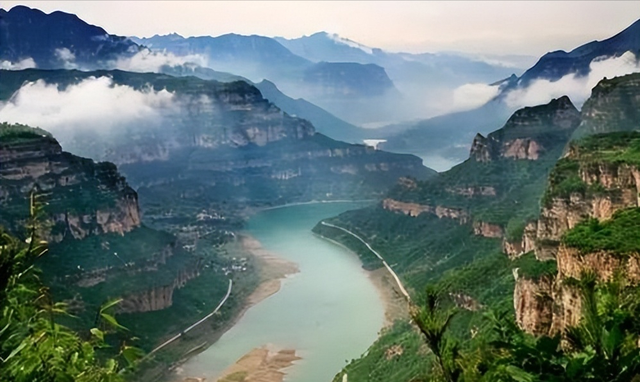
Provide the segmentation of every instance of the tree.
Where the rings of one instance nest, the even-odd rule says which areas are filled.
[[[453,318],[456,314],[456,310],[452,308],[447,309],[443,305],[443,290],[434,289],[433,287],[427,287],[425,293],[424,306],[420,307],[412,307],[411,314],[413,320],[420,330],[425,339],[427,347],[431,350],[435,358],[434,374],[429,378],[433,380],[440,380],[448,382],[456,382],[460,380],[462,373],[462,369],[460,365],[460,356],[459,347],[456,341],[446,332]]]
[[[107,357],[102,361],[96,352],[107,346],[104,339],[105,331],[123,329],[109,312],[118,301],[107,302],[99,311],[100,322],[107,324],[101,329],[97,327],[90,330],[85,340],[77,333],[57,322],[56,318],[61,315],[68,315],[65,304],[53,301],[48,289],[41,282],[38,269],[33,265],[35,260],[47,252],[47,243],[39,239],[42,204],[38,202],[37,193],[32,192],[30,198],[30,216],[27,226],[28,236],[24,243],[5,232],[0,232],[0,371],[4,381],[17,382],[43,381],[114,382],[123,380],[123,373],[126,369],[118,359],[124,358],[125,362],[133,363],[139,352],[135,347],[123,346],[116,357]]]

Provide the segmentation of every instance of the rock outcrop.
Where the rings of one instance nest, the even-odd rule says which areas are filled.
[[[485,163],[503,158],[514,160],[538,160],[544,152],[549,150],[558,143],[546,136],[550,131],[555,134],[565,132],[569,135],[577,128],[581,120],[580,114],[571,102],[567,96],[552,100],[549,104],[532,107],[526,107],[515,112],[509,119],[503,128],[492,133],[485,137],[478,133],[474,139],[469,156],[476,161]]]
[[[287,114],[263,97],[257,87],[242,81],[223,83],[191,77],[178,78],[166,75],[103,71],[32,71],[8,71],[2,74],[9,84],[3,94],[9,95],[26,82],[41,80],[49,84],[64,86],[96,78],[104,78],[115,86],[121,86],[144,92],[163,92],[172,106],[158,112],[163,117],[107,131],[88,130],[81,133],[70,131],[58,137],[65,148],[83,156],[116,163],[132,185],[145,195],[145,202],[168,207],[164,201],[184,198],[199,199],[199,203],[243,207],[247,205],[268,205],[324,199],[349,199],[379,197],[403,175],[422,180],[436,173],[426,168],[417,156],[402,154],[393,154],[361,145],[340,142],[317,133],[310,122]]]
[[[63,151],[57,141],[46,133],[27,130],[17,133],[26,128],[2,124],[0,128],[0,199],[0,222],[13,230],[19,230],[21,222],[25,221],[28,216],[28,198],[30,190],[35,190],[44,197],[45,207],[51,228],[44,234],[50,241],[58,242],[68,235],[78,240],[91,235],[110,233],[125,234],[141,225],[136,191],[129,187],[114,165],[109,163],[96,163],[89,159],[81,158]]]
[[[474,235],[481,236],[489,238],[502,238],[504,234],[504,231],[502,227],[498,225],[480,221],[476,221],[473,225]]]
[[[590,137],[572,144],[564,158],[560,160],[551,174],[540,217],[535,225],[535,235],[532,235],[532,228],[527,228],[520,244],[509,243],[504,246],[507,253],[511,256],[530,248],[535,236],[535,256],[540,261],[554,261],[557,266],[557,275],[552,280],[547,277],[536,279],[516,278],[516,289],[513,294],[518,325],[526,331],[536,334],[551,334],[562,333],[568,326],[577,325],[581,316],[581,295],[572,280],[580,280],[585,273],[593,274],[598,282],[610,281],[617,275],[621,275],[630,286],[640,284],[640,253],[614,253],[611,249],[597,248],[592,245],[589,249],[573,247],[566,242],[568,233],[587,219],[594,219],[602,224],[616,223],[621,217],[616,213],[631,211],[640,205],[638,194],[640,190],[640,173],[635,156],[635,148],[640,140],[640,133],[613,133],[605,135]],[[585,240],[591,240],[598,230],[583,235],[574,245],[583,245]],[[545,296],[542,300],[531,300],[533,295]]]
[[[383,200],[382,204],[383,208],[390,211],[402,213],[415,218],[421,214],[425,213],[437,216],[439,218],[447,218],[459,221],[461,225],[467,223],[469,219],[468,213],[462,209],[450,208],[442,206],[433,206],[414,203],[402,202],[388,198]]]
[[[549,334],[552,326],[553,320],[554,298],[553,300],[555,280],[549,277],[544,277],[537,280],[530,279],[518,276],[517,268],[514,272],[516,280],[516,284],[514,292],[514,305],[516,320],[520,328],[529,333],[536,334]]]
[[[138,313],[162,310],[171,307],[173,303],[173,294],[175,290],[184,287],[188,281],[199,276],[201,267],[198,263],[179,271],[174,280],[165,285],[154,287],[135,293],[123,296],[123,300],[118,306],[119,313]]]

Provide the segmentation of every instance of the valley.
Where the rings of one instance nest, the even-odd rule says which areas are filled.
[[[313,4],[298,16],[308,34],[272,32],[301,26],[287,12],[303,4],[265,3],[248,7],[234,17],[224,17],[236,4],[196,3],[178,9],[176,3],[127,4],[144,22],[89,23],[123,13],[100,4],[67,4],[77,15],[45,3],[32,7],[15,1],[15,6],[0,10],[0,381],[124,382],[388,382],[542,382],[637,381],[640,377],[638,336],[640,164],[640,22],[619,3],[606,10],[596,3],[570,9],[580,15],[617,11],[615,34],[590,27],[572,35],[550,28],[548,34],[564,44],[561,50],[539,33],[539,25],[518,36],[541,9],[547,14],[536,23],[554,23],[547,4],[481,4],[497,16],[526,9],[531,14],[516,25],[478,20],[460,24],[438,52],[410,45],[435,43],[445,32],[431,33],[433,41],[394,32],[407,27],[435,28],[425,20],[441,11],[454,21],[444,3]],[[352,24],[319,11],[354,6],[372,40],[350,29],[362,42],[328,31],[311,30],[314,16],[345,26]],[[471,37],[484,42],[483,51],[455,49]],[[174,12],[150,22],[164,6]],[[464,4],[460,16],[481,5]],[[185,14],[200,21],[182,25]],[[496,39],[493,29],[512,39]]]

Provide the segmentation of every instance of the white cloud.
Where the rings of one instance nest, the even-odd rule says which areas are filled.
[[[452,111],[457,111],[470,110],[482,106],[499,94],[499,86],[495,86],[479,83],[473,83],[469,84],[465,84],[453,90],[453,102]]]
[[[75,62],[76,57],[74,53],[69,50],[69,49],[65,47],[63,48],[59,48],[55,49],[54,54],[58,60],[62,61],[65,69],[77,69],[77,66]]]
[[[61,48],[55,49],[55,54],[58,59],[65,61],[75,61],[75,54],[68,49],[69,48],[63,47],[65,48]]]
[[[148,49],[143,49],[131,57],[125,58],[120,58],[112,64],[118,69],[135,72],[160,72],[161,66],[177,66],[187,64],[195,64],[200,66],[207,67],[207,60],[203,55],[193,54],[182,56],[177,56],[170,52],[162,51],[164,52],[151,51]]]
[[[513,90],[508,93],[505,100],[508,106],[516,108],[527,106],[532,106],[547,103],[553,98],[557,98],[563,95],[568,95],[577,106],[581,105],[590,95],[592,89],[598,82],[604,78],[611,78],[628,74],[640,71],[640,63],[632,52],[627,52],[618,57],[604,58],[596,58],[590,64],[590,71],[588,75],[584,76],[578,76],[574,73],[569,74],[556,81],[551,81],[542,79],[534,81],[526,88]]]
[[[2,61],[0,61],[0,69],[7,70],[20,70],[32,68],[36,68],[36,64],[34,60],[30,57],[15,63],[6,60]]]
[[[174,94],[165,90],[157,91],[150,89],[139,91],[127,86],[113,84],[113,80],[108,77],[90,77],[75,85],[70,85],[64,90],[59,90],[56,84],[48,84],[41,80],[24,84],[6,104],[0,104],[0,121],[25,124],[40,127],[52,132],[54,136],[81,131],[93,131],[105,133],[137,123],[152,123],[159,120],[161,113],[174,108]]]

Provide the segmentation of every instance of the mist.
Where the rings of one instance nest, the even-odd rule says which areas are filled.
[[[77,84],[68,86],[63,91],[55,84],[47,84],[42,80],[26,83],[5,103],[0,103],[0,120],[12,123],[20,123],[42,128],[63,140],[71,134],[79,132],[91,132],[103,135],[119,131],[135,124],[153,125],[160,122],[162,115],[177,108],[173,94],[165,90],[156,91],[151,89],[139,91],[127,86],[114,84],[111,78],[104,76],[99,78],[90,77]]]
[[[163,66],[168,66],[172,67],[190,64],[204,67],[208,67],[208,61],[206,57],[200,54],[190,54],[182,56],[178,56],[170,52],[162,51],[152,51],[148,49],[143,49],[131,57],[123,57],[114,62],[109,63],[112,68],[133,72],[153,72],[160,73]]]
[[[581,107],[585,100],[590,96],[592,88],[600,81],[605,78],[611,78],[628,74],[640,71],[640,64],[637,58],[633,53],[629,51],[618,57],[606,58],[596,58],[590,64],[590,71],[588,75],[584,76],[579,76],[574,73],[568,74],[556,81],[551,81],[543,79],[533,81],[530,85],[523,89],[518,89],[510,91],[505,98],[505,102],[509,107],[518,108],[526,106],[532,106],[546,103],[550,100],[564,95],[568,95],[576,107]]]

